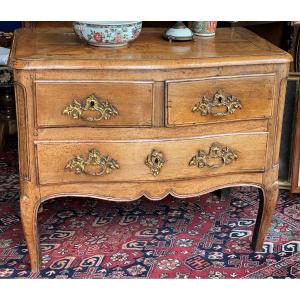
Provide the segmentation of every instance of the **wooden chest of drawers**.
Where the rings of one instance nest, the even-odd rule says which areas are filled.
[[[40,255],[37,226],[37,213],[40,203],[48,199],[60,196],[86,196],[118,201],[136,200],[143,195],[152,200],[159,200],[169,194],[179,197],[195,196],[225,187],[244,185],[258,186],[263,192],[253,237],[253,245],[256,250],[261,248],[275,207],[278,193],[278,159],[286,81],[290,59],[288,54],[246,30],[236,28],[232,29],[218,29],[216,37],[210,39],[198,38],[191,42],[169,43],[161,39],[161,30],[153,29],[143,30],[141,37],[127,47],[116,49],[104,49],[87,46],[78,41],[73,33],[62,29],[40,30],[24,29],[17,31],[10,59],[16,82],[21,199],[21,215],[33,272],[40,268]]]

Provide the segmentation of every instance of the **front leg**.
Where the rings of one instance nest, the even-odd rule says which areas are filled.
[[[37,214],[40,202],[39,200],[34,197],[31,199],[26,196],[22,196],[20,200],[21,219],[26,242],[29,253],[31,265],[31,272],[39,272],[41,260],[40,253],[39,238],[37,224]]]
[[[271,185],[272,186],[264,187],[260,190],[259,208],[256,222],[252,240],[252,246],[255,251],[261,251],[263,246],[264,240],[269,228],[276,205],[279,191],[278,183],[277,181]]]

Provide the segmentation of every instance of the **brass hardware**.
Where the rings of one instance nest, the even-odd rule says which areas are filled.
[[[145,161],[145,165],[149,167],[151,172],[153,176],[157,176],[159,173],[165,162],[164,156],[162,152],[156,151],[158,150],[153,149],[151,153],[151,154],[148,155]]]
[[[217,168],[222,167],[231,163],[238,158],[237,154],[232,150],[228,147],[220,144],[218,143],[213,143],[210,147],[210,148],[207,154],[204,150],[198,150],[196,156],[195,154],[189,162],[189,166],[197,166],[198,168],[202,168],[206,167],[211,168]],[[210,160],[214,160],[217,159],[220,161],[217,163],[210,163]]]
[[[75,156],[73,159],[69,160],[65,167],[65,169],[67,169],[74,170],[75,174],[79,175],[82,173],[92,176],[103,176],[110,173],[115,169],[120,169],[119,164],[116,160],[112,159],[107,155],[101,155],[99,151],[95,149],[90,149],[92,150],[89,150],[87,159],[80,155]],[[90,166],[98,166],[99,170],[96,172],[89,171],[85,168]]]
[[[237,109],[241,109],[242,105],[239,99],[238,100],[235,96],[229,95],[231,96],[225,96],[221,90],[218,90],[215,94],[212,99],[210,99],[206,96],[203,97],[202,100],[195,104],[192,109],[192,112],[198,112],[202,115],[223,116],[230,115],[228,114],[233,114]],[[215,111],[212,110],[216,107],[223,107],[221,106],[225,107],[225,111],[221,112]]]
[[[119,114],[118,110],[110,103],[107,101],[99,101],[95,94],[92,94],[85,99],[85,104],[83,104],[76,100],[77,99],[73,100],[73,103],[68,106],[66,106],[63,112],[63,114],[71,115],[73,119],[81,119],[87,121],[94,122],[102,120],[102,119],[107,120]],[[95,111],[97,112],[97,116],[84,116],[82,113],[86,111]]]

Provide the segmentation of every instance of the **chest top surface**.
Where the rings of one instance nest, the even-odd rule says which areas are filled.
[[[194,41],[184,42],[169,42],[162,39],[162,29],[144,28],[139,38],[124,48],[99,48],[90,46],[79,40],[71,29],[61,28],[53,29],[20,29],[16,31],[10,58],[10,65],[17,69],[95,69],[100,68],[115,69],[130,68],[150,69],[181,68],[230,65],[272,63],[286,63],[292,59],[289,54],[244,28],[218,28],[215,38],[204,38],[196,37]]]

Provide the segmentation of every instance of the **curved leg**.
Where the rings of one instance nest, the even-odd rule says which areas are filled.
[[[31,272],[38,272],[40,268],[40,261],[41,263],[40,254],[39,239],[37,225],[37,216],[38,208],[40,203],[38,199],[34,198],[30,199],[26,196],[22,196],[20,200],[21,219],[22,221],[23,229],[28,249],[30,258],[31,266]]]
[[[255,251],[259,251],[262,249],[264,240],[269,228],[272,218],[273,213],[277,202],[279,190],[277,182],[272,185],[268,187],[263,188],[260,192],[260,197],[258,214],[253,235],[252,242],[252,246]]]

